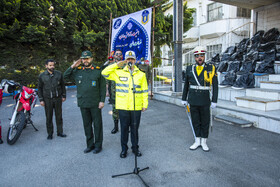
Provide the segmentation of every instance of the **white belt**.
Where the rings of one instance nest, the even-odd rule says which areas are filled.
[[[191,90],[192,89],[203,90],[210,90],[210,87],[208,86],[202,86],[190,85]]]

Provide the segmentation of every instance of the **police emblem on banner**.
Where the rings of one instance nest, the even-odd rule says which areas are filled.
[[[122,22],[122,19],[117,19],[113,26],[115,28],[113,29],[118,29],[120,26]]]
[[[142,24],[144,24],[148,23],[149,19],[149,11],[148,10],[144,10],[142,14],[142,18],[141,21],[142,19]]]
[[[151,49],[150,51],[151,33],[151,23],[152,8],[147,9],[136,12],[117,18],[113,20],[111,40],[111,50],[114,51],[117,49],[120,49],[124,55],[128,51],[134,51],[136,56],[136,61],[140,61],[141,56],[150,61],[150,55]]]

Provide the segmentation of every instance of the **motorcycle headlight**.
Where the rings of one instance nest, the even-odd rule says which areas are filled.
[[[30,98],[32,94],[28,94],[24,89],[24,93],[25,99],[29,99]]]

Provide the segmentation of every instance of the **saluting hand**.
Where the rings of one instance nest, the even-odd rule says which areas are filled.
[[[119,61],[117,64],[119,68],[123,68],[127,63],[127,61],[125,60],[123,61]]]
[[[76,68],[77,67],[81,64],[82,60],[80,59],[76,61],[71,65],[71,68]]]

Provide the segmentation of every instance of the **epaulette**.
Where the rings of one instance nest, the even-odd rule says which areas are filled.
[[[143,72],[144,74],[145,72],[145,71],[139,68],[139,70]]]
[[[83,67],[79,67],[76,69],[80,69],[85,70],[87,68]],[[93,69],[91,70],[95,69],[95,67],[92,67],[88,69]],[[96,69],[97,69],[97,68],[96,67]],[[99,67],[99,69],[100,69],[100,68]]]

